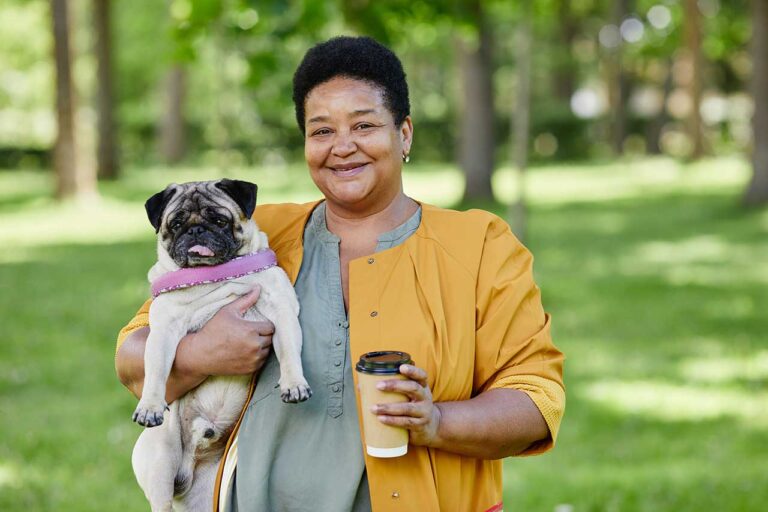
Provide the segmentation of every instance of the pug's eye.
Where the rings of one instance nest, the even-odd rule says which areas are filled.
[[[174,231],[178,230],[181,227],[182,223],[179,219],[175,219],[169,224],[169,228]]]
[[[222,228],[227,226],[228,222],[225,218],[221,217],[217,217],[214,221],[214,222],[217,226]]]

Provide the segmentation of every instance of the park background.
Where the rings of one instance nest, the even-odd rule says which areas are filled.
[[[92,511],[148,509],[130,468],[130,452],[140,429],[129,419],[136,401],[115,379],[113,364],[115,334],[147,296],[146,272],[154,260],[154,233],[143,212],[143,201],[170,182],[235,177],[259,183],[259,202],[304,201],[318,197],[302,161],[302,137],[295,124],[290,91],[292,72],[310,45],[338,34],[369,34],[390,45],[402,59],[409,79],[415,140],[404,178],[407,194],[427,202],[462,209],[480,205],[506,218],[536,256],[535,271],[558,345],[566,354],[567,408],[556,450],[539,457],[505,460],[505,509],[524,511],[759,511],[768,508],[768,209],[768,0],[506,0],[427,1],[61,0],[4,0],[0,5],[0,436],[0,511]]]

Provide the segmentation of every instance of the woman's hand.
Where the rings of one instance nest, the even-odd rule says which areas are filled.
[[[239,298],[230,304],[220,309],[198,332],[187,336],[178,347],[175,364],[179,369],[204,376],[215,375],[244,375],[251,374],[260,370],[268,357],[271,349],[274,326],[271,322],[246,320],[242,317],[258,300],[260,293],[260,287],[256,286],[252,292]]]
[[[438,432],[441,418],[441,412],[439,408],[433,401],[426,371],[413,365],[400,365],[400,373],[408,378],[408,380],[386,380],[377,384],[377,388],[382,391],[402,393],[408,397],[409,401],[397,403],[379,404],[372,407],[372,411],[376,414],[381,422],[388,425],[406,428],[409,432],[410,442],[415,445],[435,447],[439,444]]]
[[[245,320],[242,315],[258,301],[260,290],[257,286],[251,293],[239,298],[216,313],[200,331],[186,335],[178,345],[174,362],[166,386],[166,400],[169,404],[182,396],[212,375],[246,375],[259,371],[269,355],[274,327],[271,322],[265,321],[260,322]],[[121,346],[116,356],[116,371],[121,382],[138,398],[142,397],[144,378],[144,355],[149,328],[145,327],[130,333]]]

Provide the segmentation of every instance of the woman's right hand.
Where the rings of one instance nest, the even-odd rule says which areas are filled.
[[[254,321],[245,319],[244,315],[258,300],[261,288],[257,285],[252,291],[219,310],[198,332],[186,336],[178,348],[174,366],[180,371],[198,375],[203,378],[212,375],[246,375],[259,371],[265,363],[270,353],[274,325],[269,321]]]

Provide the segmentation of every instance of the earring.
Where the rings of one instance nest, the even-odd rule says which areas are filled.
[[[410,159],[410,158],[409,154],[403,153],[403,162],[408,163],[409,163]]]

